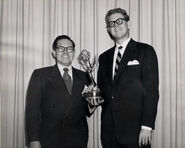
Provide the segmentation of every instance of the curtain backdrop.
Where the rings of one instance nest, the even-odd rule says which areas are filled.
[[[153,133],[153,139],[152,148],[184,148],[185,146],[185,52],[185,43],[184,39],[185,31],[185,0],[0,0],[0,148],[25,148],[24,112],[25,108],[25,96],[28,83],[32,72],[35,68],[39,68],[45,66],[53,65],[54,61],[51,55],[53,41],[56,36],[62,34],[67,34],[76,42],[76,56],[73,63],[74,67],[81,68],[76,59],[81,49],[86,49],[90,51],[92,57],[100,54],[112,46],[113,44],[106,31],[104,18],[107,11],[112,8],[119,7],[126,9],[131,19],[131,30],[130,34],[133,39],[150,44],[154,47],[158,56],[160,83],[160,96],[156,124],[156,129]],[[89,126],[89,139],[88,148],[101,148],[100,137],[100,116],[101,108],[98,108],[93,116],[88,120]],[[96,78],[97,68],[94,73]]]

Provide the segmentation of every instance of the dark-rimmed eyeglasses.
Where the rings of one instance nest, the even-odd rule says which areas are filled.
[[[108,25],[106,26],[111,28],[115,26],[115,24],[120,25],[124,22],[122,21],[126,21],[126,19],[124,18],[118,18],[117,20],[108,22],[107,24]]]
[[[73,47],[71,46],[66,47],[62,46],[60,46],[56,48],[59,52],[63,52],[67,51],[69,53],[73,51]]]

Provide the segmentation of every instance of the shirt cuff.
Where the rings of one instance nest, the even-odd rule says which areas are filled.
[[[152,131],[152,128],[147,126],[143,126],[142,124],[141,129],[149,130]]]

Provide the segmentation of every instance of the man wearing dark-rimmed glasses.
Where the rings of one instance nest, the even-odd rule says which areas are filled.
[[[134,41],[129,35],[130,27],[129,21],[129,17],[124,9],[118,8],[114,8],[116,9],[109,10],[105,18],[107,31],[110,37],[115,43],[114,47],[109,49],[100,55],[99,59],[98,80],[98,85],[103,95],[104,101],[102,105],[101,122],[101,140],[103,148],[150,148],[151,146],[152,132],[155,126],[155,122],[157,110],[157,106],[159,97],[158,86],[158,66],[157,57],[155,51],[152,46],[144,43]]]
[[[27,91],[26,104],[26,130],[27,140],[29,144],[29,148],[87,148],[88,134],[88,128],[86,116],[89,116],[93,113],[89,111],[89,107],[87,102],[82,96],[82,92],[85,86],[89,84],[88,74],[73,67],[72,66],[72,62],[74,58],[75,52],[75,44],[71,38],[65,35],[60,35],[54,40],[53,45],[53,50],[52,54],[56,62],[56,65],[37,69],[35,69],[31,77]]]

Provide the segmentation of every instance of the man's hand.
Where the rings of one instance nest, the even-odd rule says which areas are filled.
[[[151,144],[152,136],[152,131],[151,130],[141,129],[139,136],[139,144],[140,148],[142,145],[146,145]]]
[[[96,107],[103,103],[105,101],[101,98],[89,98],[85,99],[87,100],[91,108],[92,107]]]
[[[38,141],[32,141],[34,142],[30,142],[29,148],[41,148],[40,142]]]
[[[88,103],[90,108],[94,108],[97,107],[104,102],[104,100],[100,95],[100,90],[97,85],[91,84],[87,87],[86,84],[82,92],[82,96],[85,98]]]

